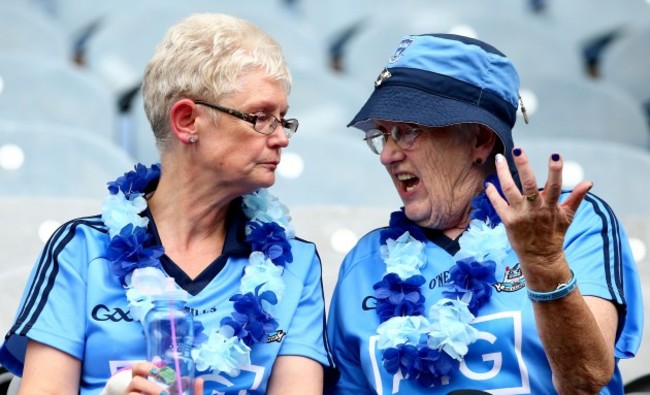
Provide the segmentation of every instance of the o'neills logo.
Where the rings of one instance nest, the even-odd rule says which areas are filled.
[[[285,336],[286,332],[282,330],[276,330],[278,331],[270,332],[268,335],[267,339],[267,343],[276,342],[280,343]]]
[[[514,292],[521,289],[525,286],[525,279],[523,276],[519,263],[518,263],[512,268],[506,267],[504,275],[502,282],[495,282],[494,286],[498,292]]]

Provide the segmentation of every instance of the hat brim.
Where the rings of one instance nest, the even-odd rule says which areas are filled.
[[[512,175],[518,183],[517,170],[511,153],[514,146],[512,135],[512,127],[491,113],[479,107],[466,102],[425,92],[419,89],[401,85],[388,85],[375,89],[367,101],[354,118],[347,126],[353,126],[362,130],[371,128],[375,120],[419,124],[425,126],[441,127],[464,123],[477,123],[485,126],[494,132],[502,142],[504,149],[503,155],[507,158]]]
[[[496,133],[502,142],[505,150],[504,154],[509,157],[513,146],[511,127],[507,124],[489,112],[475,105],[446,97],[436,95],[406,86],[385,86],[374,90],[370,97],[354,118],[348,125],[364,130],[370,128],[374,120],[419,124],[425,126],[442,127],[462,123],[476,123],[484,125]]]

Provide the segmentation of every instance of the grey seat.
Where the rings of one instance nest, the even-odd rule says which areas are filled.
[[[266,1],[253,0],[233,2],[229,1],[200,0],[176,1],[147,0],[135,4],[129,3],[113,9],[105,15],[97,30],[88,41],[86,57],[87,67],[111,86],[115,95],[119,96],[139,85],[147,63],[153,54],[156,47],[168,28],[185,17],[197,12],[221,12],[241,17],[258,25],[280,43],[291,67],[315,70],[322,70],[327,66],[324,52],[320,52],[319,36],[306,25],[294,20],[291,14],[277,5]]]
[[[574,78],[585,78],[582,71],[579,52],[544,29],[521,12],[517,14],[499,14],[485,8],[495,7],[503,1],[487,2],[481,7],[478,2],[460,1],[455,7],[452,1],[421,4],[417,7],[405,7],[395,3],[391,6],[376,9],[373,15],[367,18],[358,34],[351,38],[345,49],[343,57],[343,69],[355,77],[364,79],[372,83],[382,69],[402,38],[408,34],[453,33],[477,38],[493,45],[512,59],[523,80],[539,75],[569,75]]]
[[[26,121],[53,122],[83,129],[87,132],[99,135],[108,140],[113,140],[116,128],[116,106],[107,88],[92,75],[64,60],[32,55],[5,55],[0,53],[0,117],[20,122]]]
[[[0,246],[0,296],[2,300],[0,311],[0,331],[5,334],[10,326],[17,308],[32,267],[50,235],[62,224],[74,218],[99,214],[101,210],[101,199],[44,196],[40,197],[24,196],[0,196]]]
[[[299,205],[290,207],[290,212],[297,236],[315,243],[320,256],[323,270],[323,282],[326,306],[328,306],[337,280],[339,267],[345,256],[358,240],[370,231],[388,224],[391,212],[400,207],[378,206],[365,206],[361,203],[354,205]]]
[[[627,31],[625,35],[611,45],[603,56],[601,64],[601,75],[603,79],[629,93],[636,101],[645,106],[650,117],[650,74],[647,70],[650,70],[650,23],[647,22],[643,28]]]
[[[288,117],[297,117],[300,122],[299,134],[325,133],[331,135],[345,134],[349,136],[355,134],[353,130],[346,130],[347,123],[351,121],[356,113],[364,104],[373,88],[373,80],[363,80],[352,78],[346,75],[335,74],[328,70],[320,72],[300,70],[292,70],[293,84],[288,100],[290,108]]]
[[[593,180],[592,192],[607,201],[617,215],[650,215],[650,207],[647,203],[647,196],[650,196],[650,183],[646,182],[650,169],[650,153],[645,149],[608,141],[558,137],[544,138],[524,138],[516,135],[515,140],[516,145],[523,147],[531,162],[539,186],[543,188],[547,175],[549,158],[552,153],[559,153],[562,157],[565,164],[563,174],[563,187],[571,188],[581,181],[586,180]]]
[[[545,11],[536,17],[540,24],[550,31],[574,45],[578,46],[599,35],[617,29],[630,29],[645,23],[650,17],[650,8],[645,0],[630,0],[623,3],[610,0],[576,0],[572,1],[548,1]]]
[[[108,140],[84,130],[50,123],[47,124],[0,122],[0,196],[68,196],[102,198],[107,194],[106,183],[114,179],[133,168],[134,161],[121,149]]]
[[[623,91],[604,81],[579,80],[557,76],[540,76],[521,82],[520,93],[527,111],[530,123],[526,125],[520,115],[514,130],[515,138],[541,137],[546,138],[563,137],[621,143],[640,148],[650,149],[650,132],[642,107]]]
[[[362,134],[358,131],[348,130],[348,134],[338,138],[333,134],[300,134],[300,129],[298,133],[291,141],[289,147],[283,150],[281,162],[276,172],[276,182],[270,190],[289,206],[322,204],[329,205],[358,205],[400,207],[401,202],[389,176],[379,161],[379,157],[371,152],[361,138]]]
[[[140,90],[134,97],[129,113],[126,116],[125,129],[124,134],[129,140],[128,145],[131,154],[139,163],[150,164],[160,162],[160,155],[156,147],[154,135],[144,110],[143,98]]]
[[[25,2],[2,1],[0,5],[0,52],[4,55],[12,53],[24,54],[29,53],[64,61],[70,59],[71,53],[71,46],[63,28],[54,20],[40,9]]]

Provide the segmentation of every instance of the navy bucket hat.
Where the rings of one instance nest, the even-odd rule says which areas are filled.
[[[518,104],[519,77],[511,61],[501,52],[489,44],[467,37],[449,34],[428,34],[424,35],[410,35],[403,38],[375,82],[375,89],[365,104],[348,125],[364,130],[369,129],[375,120],[410,123],[439,127],[462,123],[477,123],[488,127],[500,138],[513,175],[517,175],[511,152],[513,147],[512,130],[515,123]]]

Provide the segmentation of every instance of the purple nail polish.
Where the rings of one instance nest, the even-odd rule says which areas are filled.
[[[514,148],[513,152],[514,156],[518,156],[517,157],[521,155],[522,151],[520,148]]]
[[[554,161],[559,161],[560,157],[560,155],[556,153],[554,153],[551,155],[551,159]]]

